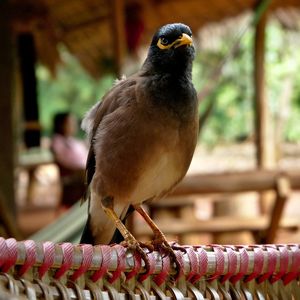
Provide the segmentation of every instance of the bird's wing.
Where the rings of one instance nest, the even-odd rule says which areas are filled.
[[[86,115],[82,122],[82,128],[87,134],[90,142],[90,146],[86,166],[86,181],[87,189],[93,178],[95,171],[95,165],[94,140],[95,135],[100,124],[104,117],[109,114],[112,113],[121,106],[127,104],[127,102],[132,101],[134,97],[124,97],[124,91],[134,89],[137,81],[136,77],[133,76],[127,79],[123,79],[118,81],[110,91],[103,97],[101,101],[95,104]],[[85,194],[82,200],[85,201],[88,197],[88,193]]]

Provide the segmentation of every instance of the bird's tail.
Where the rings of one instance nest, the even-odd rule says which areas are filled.
[[[89,222],[90,216],[88,216],[88,218],[82,233],[80,241],[81,244],[90,244],[94,245],[95,243],[94,236],[93,238],[92,232],[89,226]]]

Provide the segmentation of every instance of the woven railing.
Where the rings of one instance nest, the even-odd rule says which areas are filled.
[[[213,245],[205,246],[184,246],[184,251],[176,250],[177,258],[181,266],[180,272],[176,273],[170,261],[169,257],[157,252],[148,253],[150,268],[146,274],[140,257],[133,254],[120,245],[106,246],[74,245],[69,243],[55,244],[51,242],[37,243],[30,240],[21,242],[11,239],[6,240],[0,237],[0,299],[157,299],[275,299],[300,299],[299,277],[300,273],[300,245],[274,245],[228,246]]]

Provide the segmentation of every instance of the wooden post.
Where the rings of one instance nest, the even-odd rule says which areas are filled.
[[[256,158],[257,168],[262,169],[274,168],[276,164],[275,161],[276,152],[274,149],[274,132],[272,126],[272,121],[269,114],[265,88],[265,35],[267,20],[267,14],[268,10],[266,9],[261,15],[255,27],[254,54],[254,79],[255,97],[254,101],[255,111],[254,109],[255,117],[255,127],[256,149]],[[261,209],[261,213],[266,214],[270,213],[273,201],[273,196],[268,192],[263,192],[260,199]]]
[[[265,235],[260,242],[263,243],[269,244],[274,243],[275,238],[277,233],[285,205],[291,193],[291,185],[289,179],[286,175],[281,175],[277,178],[276,185],[276,197],[273,208],[272,213],[271,215],[270,213],[270,223]]]
[[[14,53],[10,20],[9,1],[5,0],[0,2],[0,34],[1,38],[0,57],[0,117],[1,121],[0,132],[1,141],[0,154],[0,189],[3,195],[3,201],[7,210],[12,214],[15,214],[15,194],[14,187],[15,183],[14,178],[16,151],[15,142],[16,138],[15,125],[15,106],[14,87],[15,89],[14,80],[15,76]]]
[[[112,0],[112,33],[114,45],[114,50],[115,66],[116,75],[120,78],[122,70],[122,66],[126,50],[126,43],[125,38],[126,36],[125,27],[124,0]]]
[[[17,224],[14,217],[10,211],[6,209],[6,202],[0,191],[0,227],[3,226],[3,232],[0,232],[1,236],[7,238],[12,237],[18,240],[22,240],[23,238],[22,234],[21,234]]]
[[[266,137],[267,106],[265,94],[265,37],[266,17],[266,13],[264,13],[257,24],[255,30],[254,55],[254,72],[255,102],[255,127],[256,147],[257,147],[256,151],[257,167],[260,168],[265,168],[267,158],[266,153]]]

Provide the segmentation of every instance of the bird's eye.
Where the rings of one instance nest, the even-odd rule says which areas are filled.
[[[168,39],[167,39],[164,37],[163,37],[160,39],[161,43],[161,44],[166,45],[169,43]]]

